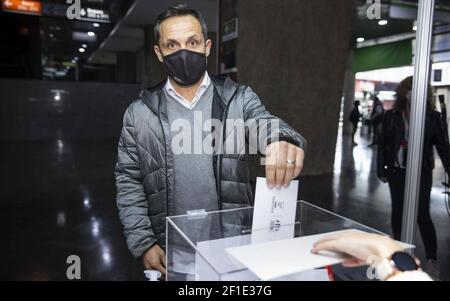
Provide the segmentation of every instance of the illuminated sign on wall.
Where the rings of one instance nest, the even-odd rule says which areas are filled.
[[[3,11],[18,13],[29,14],[33,14],[40,15],[42,11],[41,1],[31,0],[1,0],[1,6]]]
[[[104,11],[105,10],[98,9],[86,8],[82,8],[80,12],[81,18],[83,20],[87,20],[96,21],[98,20],[109,21],[109,14]]]
[[[85,7],[80,7],[79,16],[74,19],[85,21],[97,22],[102,23],[110,23],[110,19],[109,12],[101,9],[96,9]],[[44,16],[58,17],[67,18],[68,10],[69,6],[66,4],[60,4],[51,2],[44,2],[42,10]]]

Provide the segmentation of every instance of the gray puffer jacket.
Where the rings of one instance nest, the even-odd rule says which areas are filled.
[[[129,106],[124,115],[123,127],[118,147],[118,159],[115,170],[117,193],[117,205],[129,249],[134,257],[139,257],[156,243],[165,248],[165,218],[174,212],[173,194],[174,190],[174,158],[168,136],[170,132],[166,105],[163,94],[164,82],[154,87],[142,91],[140,97]],[[222,145],[226,144],[229,126],[224,125],[225,120],[233,119],[250,120],[273,120],[277,119],[268,112],[256,94],[248,87],[237,84],[228,78],[216,78],[211,76],[214,87],[214,93],[211,117],[222,121],[221,140]],[[249,183],[249,173],[247,164],[248,152],[232,154],[218,152],[213,155],[213,162],[220,209],[228,209],[251,205],[253,201],[252,192]],[[279,119],[279,132],[270,132],[270,137],[276,136],[281,140],[287,141],[300,147],[306,151],[306,140],[283,121]],[[258,141],[258,152],[263,153],[262,147],[267,145],[268,141]],[[241,141],[235,144],[248,142],[249,137],[241,137]],[[264,137],[259,129],[259,137]]]

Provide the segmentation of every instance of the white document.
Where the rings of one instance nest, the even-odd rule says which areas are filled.
[[[215,240],[199,242],[197,245],[198,252],[196,253],[195,266],[195,281],[256,281],[260,279],[241,263],[227,253],[225,249],[245,245],[251,244],[251,235],[242,235],[244,236],[229,237]],[[329,281],[328,271],[324,269],[307,271],[270,280],[277,281]]]
[[[340,263],[343,261],[344,257],[338,254],[330,252],[321,252],[321,254],[312,254],[311,251],[315,242],[326,236],[330,235],[330,233],[322,234],[260,243],[237,247],[227,248],[226,252],[236,259],[254,273],[262,280],[270,280],[281,277]]]
[[[284,238],[292,238],[294,235],[294,229],[297,205],[298,185],[298,180],[292,181],[287,188],[278,188],[269,189],[265,178],[258,177],[256,183],[255,200],[253,216],[252,233],[252,242],[254,243],[271,240],[271,237]]]
[[[227,248],[226,252],[245,266],[255,274],[262,280],[272,280],[302,272],[337,264],[343,262],[345,258],[342,254],[333,252],[323,251],[318,254],[311,253],[314,243],[328,235],[338,233],[343,231],[334,232],[288,239],[248,245],[239,247]],[[413,245],[402,243],[404,249],[414,248]]]

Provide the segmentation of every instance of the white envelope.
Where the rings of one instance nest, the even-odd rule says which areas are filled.
[[[333,252],[323,251],[318,254],[311,253],[314,243],[324,237],[341,231],[326,233],[315,235],[261,243],[229,248],[225,250],[226,252],[245,266],[255,274],[262,280],[271,280],[277,278],[315,269],[337,264],[343,262],[345,258],[343,255]],[[405,249],[414,247],[415,246],[402,243]]]
[[[331,265],[337,264],[343,261],[344,257],[338,254],[330,252],[321,252],[320,255],[311,253],[314,243],[330,233],[294,238],[246,245],[237,247],[227,248],[226,252],[245,266],[255,274],[262,280],[271,280],[277,278]]]
[[[297,204],[298,186],[298,181],[291,181],[290,185],[286,188],[278,188],[269,189],[265,178],[258,177],[256,183],[255,200],[253,216],[252,231],[252,242],[255,243],[271,240],[274,236],[278,239],[283,238],[292,238],[294,235],[294,230]]]

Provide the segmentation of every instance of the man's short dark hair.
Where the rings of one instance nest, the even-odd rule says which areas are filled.
[[[157,17],[156,24],[154,28],[154,32],[155,38],[156,43],[159,43],[160,35],[161,23],[165,20],[171,17],[180,16],[186,16],[190,15],[196,18],[200,23],[205,41],[207,40],[207,25],[201,13],[197,10],[190,8],[185,3],[181,3],[171,7],[164,11]]]

